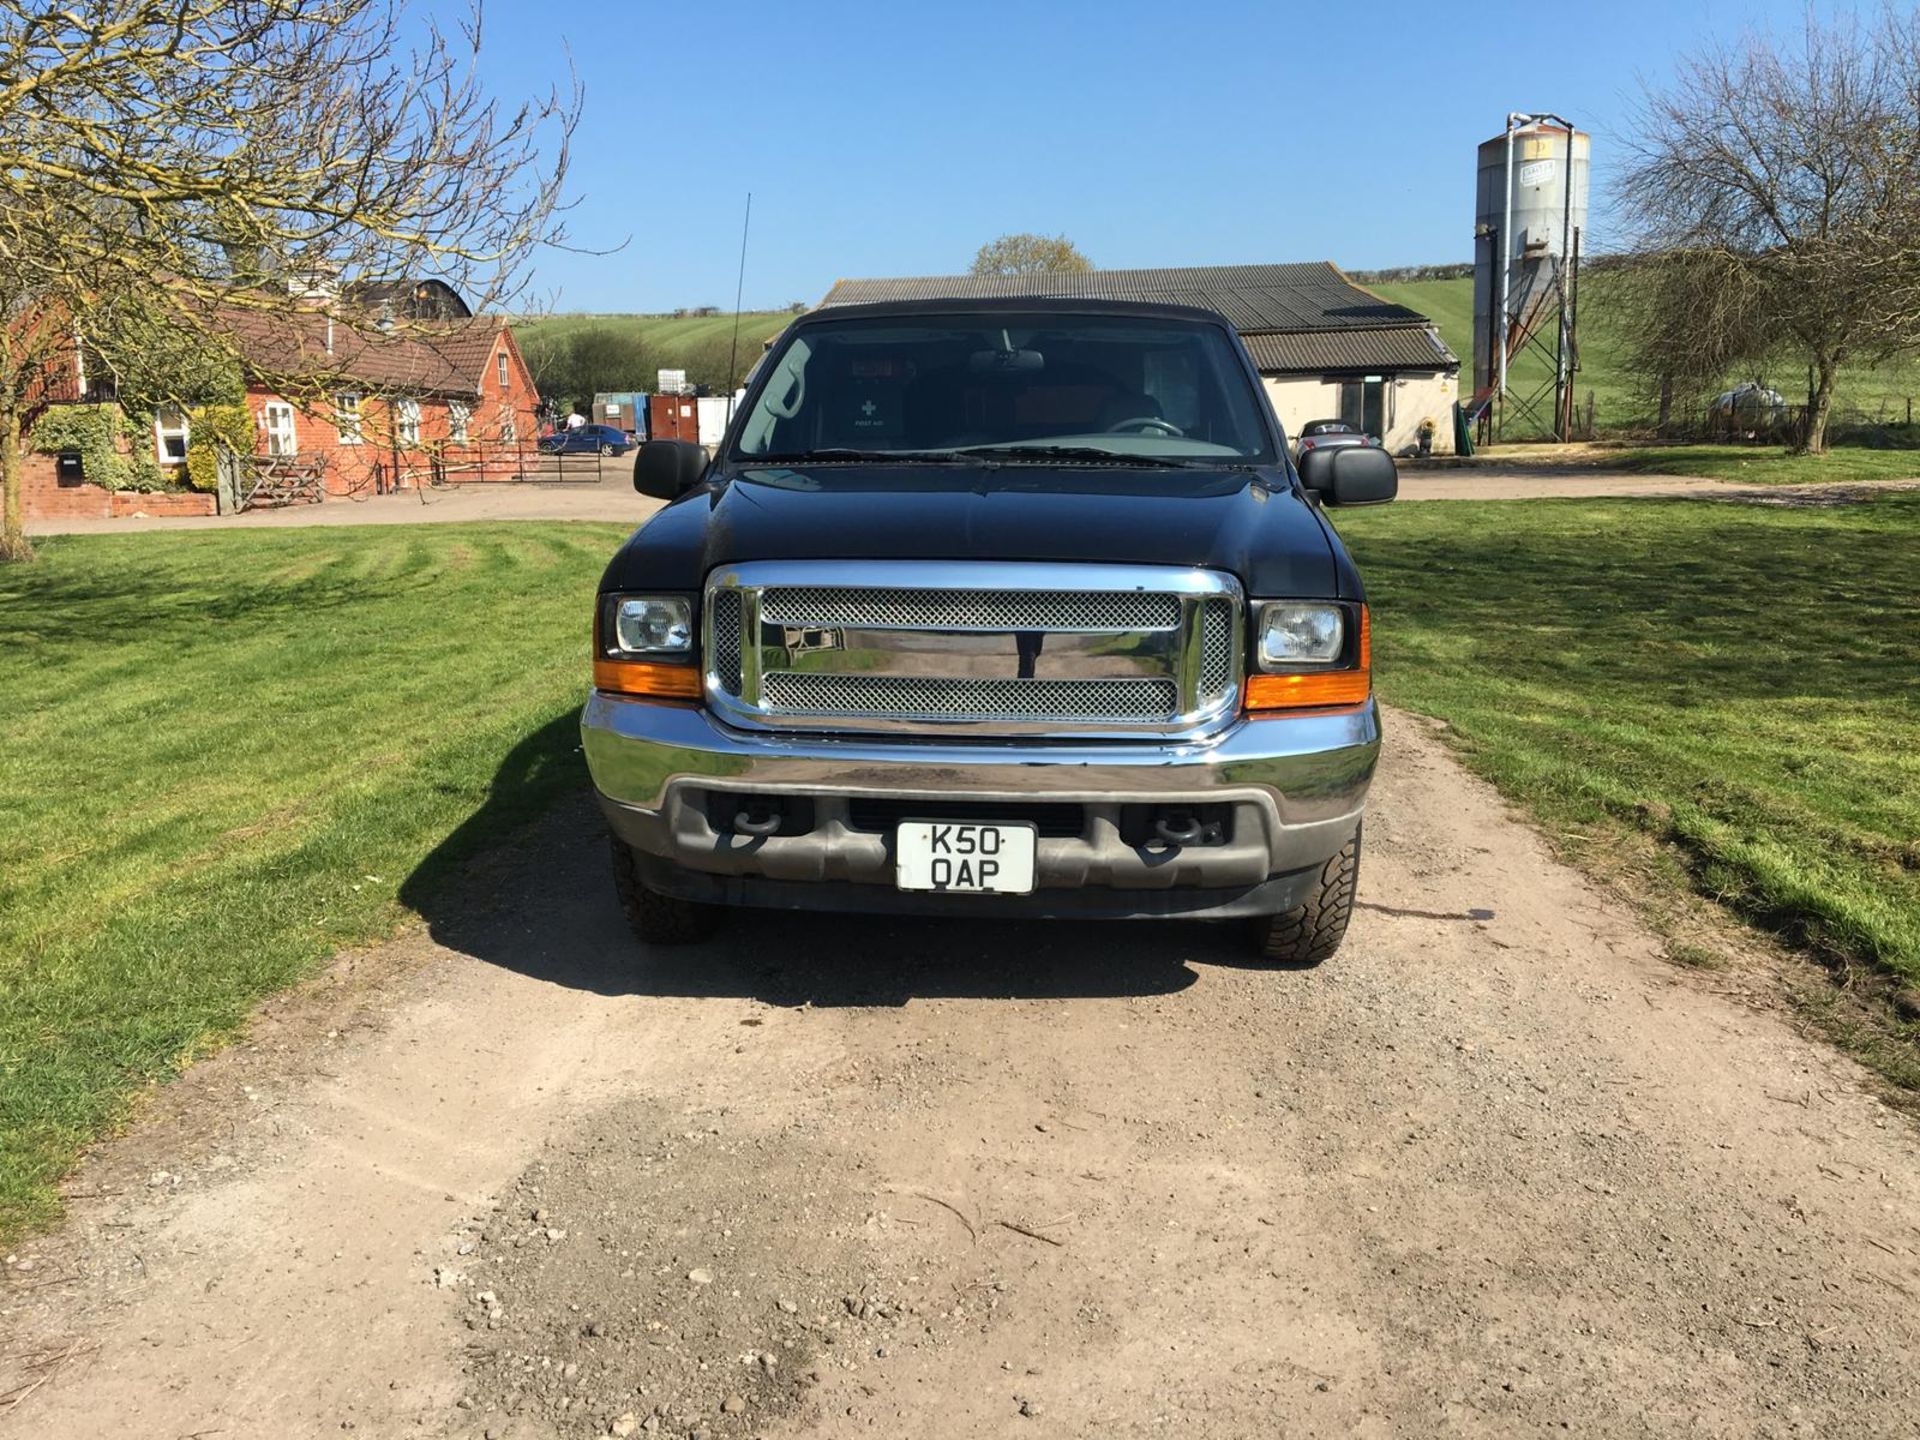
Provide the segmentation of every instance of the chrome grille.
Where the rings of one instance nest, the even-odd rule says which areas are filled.
[[[706,629],[708,702],[726,723],[763,730],[896,731],[947,723],[981,734],[1198,736],[1231,721],[1240,689],[1243,606],[1233,577],[1187,567],[1082,563],[806,560],[741,563],[718,570],[708,579]]]
[[[764,676],[762,700],[771,709],[797,715],[853,715],[940,719],[1097,720],[1148,722],[1171,722],[1177,711],[1177,688],[1171,680],[1096,679],[1092,680],[990,679],[774,672]]]
[[[1200,694],[1203,698],[1213,698],[1231,690],[1234,680],[1234,606],[1230,601],[1217,599],[1205,602],[1202,613],[1201,637]]]
[[[741,686],[741,610],[740,593],[736,590],[719,590],[713,593],[710,606],[710,657],[711,671],[723,690],[730,695],[739,695]]]
[[[761,618],[768,622],[788,625],[961,630],[1069,632],[1091,633],[1174,629],[1179,621],[1179,598],[1167,593],[1076,591],[989,592],[974,590],[835,587],[783,587],[766,589],[761,598]]]

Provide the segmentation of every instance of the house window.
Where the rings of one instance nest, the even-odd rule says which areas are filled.
[[[451,443],[464,444],[469,441],[469,424],[471,416],[470,406],[460,402],[448,402],[448,438]]]
[[[162,465],[180,464],[185,461],[189,435],[189,423],[185,414],[169,406],[156,412],[154,423],[157,462]]]
[[[395,438],[400,444],[412,446],[418,445],[420,437],[420,405],[416,399],[407,398],[395,402]]]
[[[333,397],[334,417],[338,432],[339,443],[346,445],[360,444],[363,440],[362,417],[360,412],[361,396],[354,392],[342,392]]]
[[[503,390],[509,388],[509,371],[508,358],[505,352],[501,351],[496,354],[496,367],[499,387]]]
[[[510,410],[504,410],[501,417],[499,431],[501,441],[510,444],[517,442],[517,427],[515,413]]]
[[[293,407],[286,402],[272,401],[265,404],[264,413],[268,454],[278,456],[291,456],[297,454],[297,442]]]

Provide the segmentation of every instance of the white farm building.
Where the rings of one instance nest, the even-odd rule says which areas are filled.
[[[1414,444],[1423,419],[1435,422],[1434,449],[1451,450],[1460,363],[1425,317],[1355,285],[1331,262],[1112,270],[1010,277],[947,276],[838,280],[821,303],[825,306],[962,297],[1039,296],[1158,301],[1204,307],[1224,315],[1237,329],[1262,377],[1264,389],[1290,438],[1312,419],[1343,419],[1359,425],[1395,452]]]

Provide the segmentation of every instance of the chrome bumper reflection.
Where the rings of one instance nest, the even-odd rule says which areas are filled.
[[[1090,817],[1087,835],[1041,841],[1041,884],[1237,884],[1321,862],[1339,849],[1357,823],[1378,754],[1380,734],[1377,708],[1242,720],[1203,742],[917,742],[750,732],[727,726],[703,709],[624,699],[595,692],[583,713],[583,741],[590,772],[615,825],[632,844],[693,869],[882,882],[890,872],[890,837],[860,833],[839,822],[845,801],[866,797],[1015,803],[1040,799],[1085,802]],[[1247,821],[1235,830],[1240,842],[1213,853],[1190,848],[1175,867],[1165,857],[1123,844],[1102,817],[1121,804],[1178,802],[1229,804]],[[714,831],[703,796],[714,790],[766,796],[806,796],[821,801],[821,827],[814,834],[754,839]]]

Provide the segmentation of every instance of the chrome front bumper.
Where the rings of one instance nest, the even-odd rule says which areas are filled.
[[[584,709],[582,727],[586,760],[611,826],[639,854],[659,860],[648,873],[664,889],[746,903],[802,904],[795,886],[880,887],[893,894],[892,834],[852,823],[858,800],[926,801],[933,819],[941,802],[1079,803],[1085,816],[1081,834],[1042,836],[1037,845],[1038,892],[1098,887],[1132,894],[1212,891],[1216,902],[1120,907],[1130,913],[1233,910],[1224,891],[1260,892],[1239,907],[1247,912],[1281,908],[1297,888],[1268,882],[1315,869],[1343,847],[1359,822],[1381,741],[1377,707],[1241,720],[1205,741],[1062,742],[903,740],[749,732],[724,725],[704,709],[627,699],[595,691]],[[1226,843],[1180,847],[1125,842],[1117,818],[1123,805],[1228,807],[1233,820]],[[810,823],[804,834],[734,834],[713,821],[715,794],[810,801]],[[691,883],[700,875],[767,884],[771,898],[754,896],[751,883],[722,890]]]

